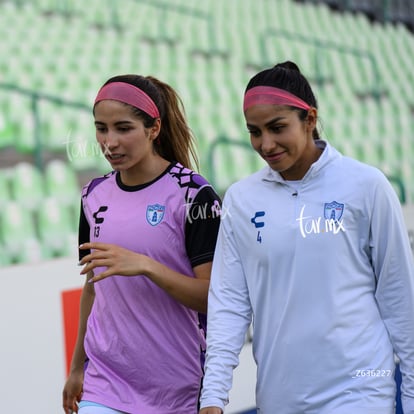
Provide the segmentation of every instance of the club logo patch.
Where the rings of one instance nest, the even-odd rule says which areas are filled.
[[[336,221],[340,220],[343,214],[344,210],[344,204],[339,203],[335,201],[329,203],[325,203],[324,208],[324,215],[325,219]]]
[[[165,206],[163,206],[159,204],[155,204],[147,206],[146,215],[147,222],[151,225],[154,226],[158,225],[162,220],[164,216],[165,210]]]

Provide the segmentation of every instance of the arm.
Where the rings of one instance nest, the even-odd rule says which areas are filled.
[[[232,213],[222,218],[213,263],[208,301],[207,324],[207,348],[204,380],[200,403],[200,414],[220,414],[227,403],[233,379],[233,370],[239,365],[239,354],[245,342],[246,333],[252,319],[252,311],[248,289],[241,258],[242,253],[238,250],[232,226]],[[223,211],[236,211],[225,198]],[[237,217],[237,212],[233,215]]]
[[[151,280],[182,304],[192,309],[203,313],[207,313],[207,300],[210,277],[211,272],[212,262],[208,262],[194,267],[195,279],[176,272],[156,261],[152,260],[152,267],[150,263],[149,269],[146,274]]]
[[[96,282],[110,276],[117,275],[130,276],[145,275],[160,287],[182,304],[197,311],[205,313],[207,306],[207,299],[211,267],[211,261],[194,267],[195,278],[177,272],[157,261],[145,255],[139,254],[115,245],[102,243],[85,243],[79,248],[87,250],[91,249],[93,251],[81,259],[80,264],[85,265],[80,274],[92,272],[94,268],[102,266],[106,267],[105,271],[92,277],[89,281]]]
[[[83,288],[80,300],[80,314],[77,340],[75,346],[71,364],[70,373],[63,389],[63,408],[66,414],[71,413],[72,410],[76,412],[78,411],[77,404],[81,399],[83,382],[84,368],[86,357],[84,346],[84,339],[86,331],[87,320],[93,304],[95,295],[93,284],[86,282]],[[88,273],[87,280],[91,278],[94,274]]]
[[[199,191],[188,209],[183,210],[185,217],[185,237],[186,251],[194,272],[194,277],[177,272],[161,263],[145,255],[139,254],[114,245],[98,243],[84,243],[81,247],[82,251],[95,250],[82,258],[81,263],[86,265],[81,273],[86,273],[98,266],[104,266],[108,267],[102,273],[95,275],[92,280],[94,282],[113,275],[135,276],[143,274],[183,305],[202,313],[207,313],[207,300],[211,269],[211,263],[215,247],[220,220],[219,210],[220,202],[219,198],[210,186],[206,186]],[[205,216],[197,213],[200,209],[206,212]]]
[[[407,232],[399,202],[391,186],[387,183],[381,183],[374,200],[372,219],[372,233],[371,246],[373,267],[377,278],[376,298],[381,316],[387,329],[396,354],[400,361],[400,367],[402,375],[402,384],[401,388],[403,409],[405,414],[414,414],[414,266],[412,253],[409,243]]]

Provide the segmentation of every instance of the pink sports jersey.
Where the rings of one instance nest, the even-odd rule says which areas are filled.
[[[202,354],[205,348],[205,338],[198,313],[180,304],[145,276],[138,275],[133,277],[114,276],[95,283],[95,301],[88,321],[85,342],[85,350],[88,358],[85,374],[83,399],[99,403],[128,413],[141,414],[196,414],[202,375]],[[114,172],[91,181],[83,190],[79,242],[94,241],[114,244],[149,256],[178,272],[194,278],[193,267],[212,260],[219,223],[220,199],[204,178],[174,162],[160,177],[145,185],[131,187],[121,184],[119,173]]]

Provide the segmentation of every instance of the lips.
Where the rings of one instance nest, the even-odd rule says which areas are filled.
[[[114,154],[108,153],[107,155],[106,153],[106,158],[112,163],[116,163],[122,161],[125,156],[126,155],[120,154]]]
[[[122,158],[125,155],[119,154],[110,154],[109,157],[110,159],[115,160]]]
[[[282,152],[272,154],[264,155],[263,153],[263,158],[268,162],[274,162],[278,161],[282,158],[285,153],[284,151]]]

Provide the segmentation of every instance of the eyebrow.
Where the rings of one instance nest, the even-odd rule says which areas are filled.
[[[287,117],[281,116],[280,117],[276,117],[272,119],[265,124],[265,127],[268,127],[275,123],[280,121],[281,120],[285,119]],[[246,123],[247,127],[250,127],[255,128],[256,126],[252,124]]]
[[[132,124],[132,122],[128,120],[120,120],[122,121],[118,121],[113,125],[117,126],[125,124]],[[96,126],[97,125],[106,125],[106,123],[102,121],[98,121],[98,120],[94,122]]]

